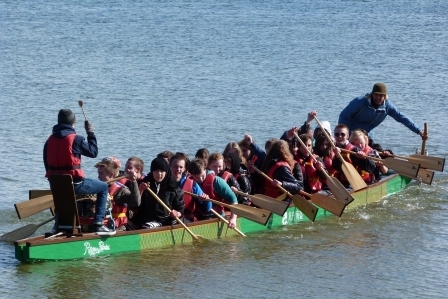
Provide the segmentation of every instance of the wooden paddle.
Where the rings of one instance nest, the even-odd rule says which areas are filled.
[[[1,240],[8,242],[13,242],[19,240],[24,239],[34,234],[39,227],[55,219],[55,217],[51,218],[38,224],[29,224],[25,226],[5,234],[0,237],[0,241]]]
[[[394,158],[398,158],[407,160],[410,162],[416,163],[420,164],[420,167],[437,171],[443,172],[445,163],[445,158],[441,157],[429,156],[414,154],[408,157],[404,156],[393,155],[389,155]]]
[[[324,169],[322,172],[326,178],[327,185],[333,194],[336,199],[346,205],[352,202],[354,199],[348,191],[337,178],[330,176]],[[309,155],[313,158],[316,163],[318,161],[296,133],[294,133],[299,142],[307,151]],[[328,197],[328,208],[332,208],[334,206],[333,199]],[[336,215],[342,212],[338,210],[333,212],[325,207],[327,206],[320,206],[323,208],[331,212]],[[321,199],[320,203],[326,205]],[[341,209],[343,211],[345,207]]]
[[[177,221],[178,223],[182,225],[187,232],[192,236],[193,240],[202,241],[206,240],[206,239],[199,235],[194,234],[178,217],[174,215],[174,217]],[[147,189],[148,191],[152,196],[154,198],[158,201],[160,205],[162,205],[165,210],[169,213],[172,211],[149,187]]]
[[[78,103],[82,110],[85,120],[86,122],[87,120],[86,115],[84,110],[83,107],[83,101],[79,100]]]
[[[386,167],[393,169],[398,173],[402,174],[409,177],[413,178],[417,177],[420,168],[420,164],[415,163],[403,160],[392,158],[388,158],[384,159],[368,156],[365,157],[367,158],[376,161],[382,162]],[[356,154],[356,152],[350,151],[343,149],[341,149],[342,151],[347,152],[352,154]]]
[[[310,194],[300,190],[300,194],[309,197],[312,202],[328,211],[337,216],[340,217],[344,211],[344,210],[347,205],[342,202],[341,201],[330,198],[331,200],[330,202],[329,197],[319,193]]]
[[[271,197],[265,195],[259,194],[252,195],[239,191],[234,191],[234,193],[243,196],[250,198],[253,203],[257,206],[267,210],[271,211],[275,214],[280,215],[278,216],[283,216],[290,204],[286,202],[277,200]]]
[[[295,206],[307,217],[308,217],[313,223],[315,219],[318,211],[318,208],[301,196],[299,195],[294,195],[292,194],[281,186],[277,186],[281,191],[287,194],[289,198],[291,198]],[[263,172],[253,165],[251,167],[255,170],[261,175],[269,181],[273,183],[273,179],[271,178]]]
[[[210,211],[215,215],[221,220],[227,224],[229,224],[229,221],[223,217],[218,213],[212,209]],[[200,196],[196,194],[186,191],[184,191],[184,193],[193,197],[203,200],[204,199]],[[234,230],[236,230],[240,235],[245,236],[242,232],[235,227]]]
[[[434,175],[434,171],[425,169],[420,167],[417,177],[411,177],[404,174],[401,174],[412,179],[414,179],[422,183],[424,183],[430,185],[432,184],[433,179]]]
[[[367,187],[367,185],[360,175],[354,167],[353,165],[346,161],[344,159],[341,154],[337,151],[337,155],[340,160],[341,160],[342,164],[341,168],[343,172],[351,186],[354,191],[356,191]],[[324,129],[320,131],[322,131],[331,145],[335,148],[336,147],[332,139]],[[313,117],[322,129],[323,127],[320,122],[316,116]]]

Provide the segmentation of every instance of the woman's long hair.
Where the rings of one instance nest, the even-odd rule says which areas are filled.
[[[235,149],[240,159],[241,163],[242,164],[246,165],[246,159],[243,157],[241,148],[240,147],[237,142],[229,142],[226,146],[224,150],[223,155],[226,155],[230,149]]]
[[[269,170],[276,162],[281,161],[285,161],[290,165],[291,169],[293,169],[295,162],[294,158],[289,149],[288,143],[284,140],[280,140],[273,143],[270,150],[265,159],[261,170],[266,174]]]
[[[331,144],[329,143],[328,142],[328,147],[324,150],[323,151],[320,149],[322,144],[324,144],[327,140],[326,136],[322,133],[319,133],[316,138],[315,140],[315,144],[313,148],[313,152],[319,156],[319,157],[323,158],[329,156],[327,157],[332,157],[332,151],[333,149]]]

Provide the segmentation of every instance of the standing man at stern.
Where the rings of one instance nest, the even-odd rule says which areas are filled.
[[[362,129],[369,133],[369,137],[373,139],[373,129],[379,125],[386,117],[388,115],[395,119],[396,121],[401,123],[415,133],[423,137],[423,131],[413,122],[399,111],[388,99],[386,85],[382,83],[376,83],[373,87],[372,92],[363,96],[358,97],[352,100],[340,114],[338,124],[345,124],[351,132],[357,129]]]
[[[46,178],[53,174],[71,174],[73,181],[75,194],[97,194],[97,199],[95,205],[94,232],[98,235],[111,235],[115,234],[115,230],[107,228],[103,223],[106,210],[106,205],[108,193],[108,184],[97,179],[91,179],[85,178],[83,170],[81,168],[81,155],[96,159],[98,152],[97,142],[92,124],[89,121],[85,120],[85,128],[87,135],[87,142],[83,136],[76,134],[74,127],[76,120],[74,113],[69,109],[61,109],[58,114],[58,124],[53,127],[52,134],[45,143],[43,151],[43,159],[46,171]]]

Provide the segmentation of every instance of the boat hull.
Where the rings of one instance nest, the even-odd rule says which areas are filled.
[[[15,256],[19,261],[28,262],[51,260],[69,260],[129,252],[133,252],[181,244],[193,244],[193,239],[180,224],[176,226],[126,232],[118,232],[113,236],[100,237],[93,234],[86,234],[82,237],[64,238],[58,238],[54,240],[46,240],[42,236],[15,241]],[[411,180],[399,175],[391,175],[382,181],[352,194],[355,199],[345,210],[349,210],[381,200],[385,196],[395,193],[405,188]],[[244,233],[252,233],[294,223],[309,222],[308,218],[295,207],[290,207],[283,216],[272,214],[266,226],[238,217],[237,226]],[[211,219],[204,221],[191,223],[187,226],[196,234],[208,239],[215,239],[238,235],[233,229],[227,229],[226,225],[217,219]],[[332,214],[320,208],[315,220],[332,215]]]

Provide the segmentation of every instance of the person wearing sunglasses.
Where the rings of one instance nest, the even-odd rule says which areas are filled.
[[[373,138],[373,129],[382,123],[388,115],[395,119],[396,121],[401,123],[415,133],[423,137],[423,131],[413,122],[396,108],[388,98],[386,85],[382,83],[375,83],[371,92],[363,96],[356,97],[341,111],[339,118],[338,123],[344,124],[352,131],[360,128],[364,130],[368,133],[370,138]]]
[[[349,183],[347,179],[342,171],[342,163],[339,159],[336,151],[339,151],[344,160],[350,163],[360,172],[362,171],[370,173],[374,171],[376,167],[375,163],[371,159],[366,159],[365,155],[362,150],[356,147],[349,142],[349,128],[344,124],[338,124],[335,128],[334,135],[336,147],[334,150],[335,156],[333,159],[332,166],[338,173],[338,179],[345,187],[349,187]],[[352,154],[340,151],[341,148],[352,151],[357,152],[357,154]]]

